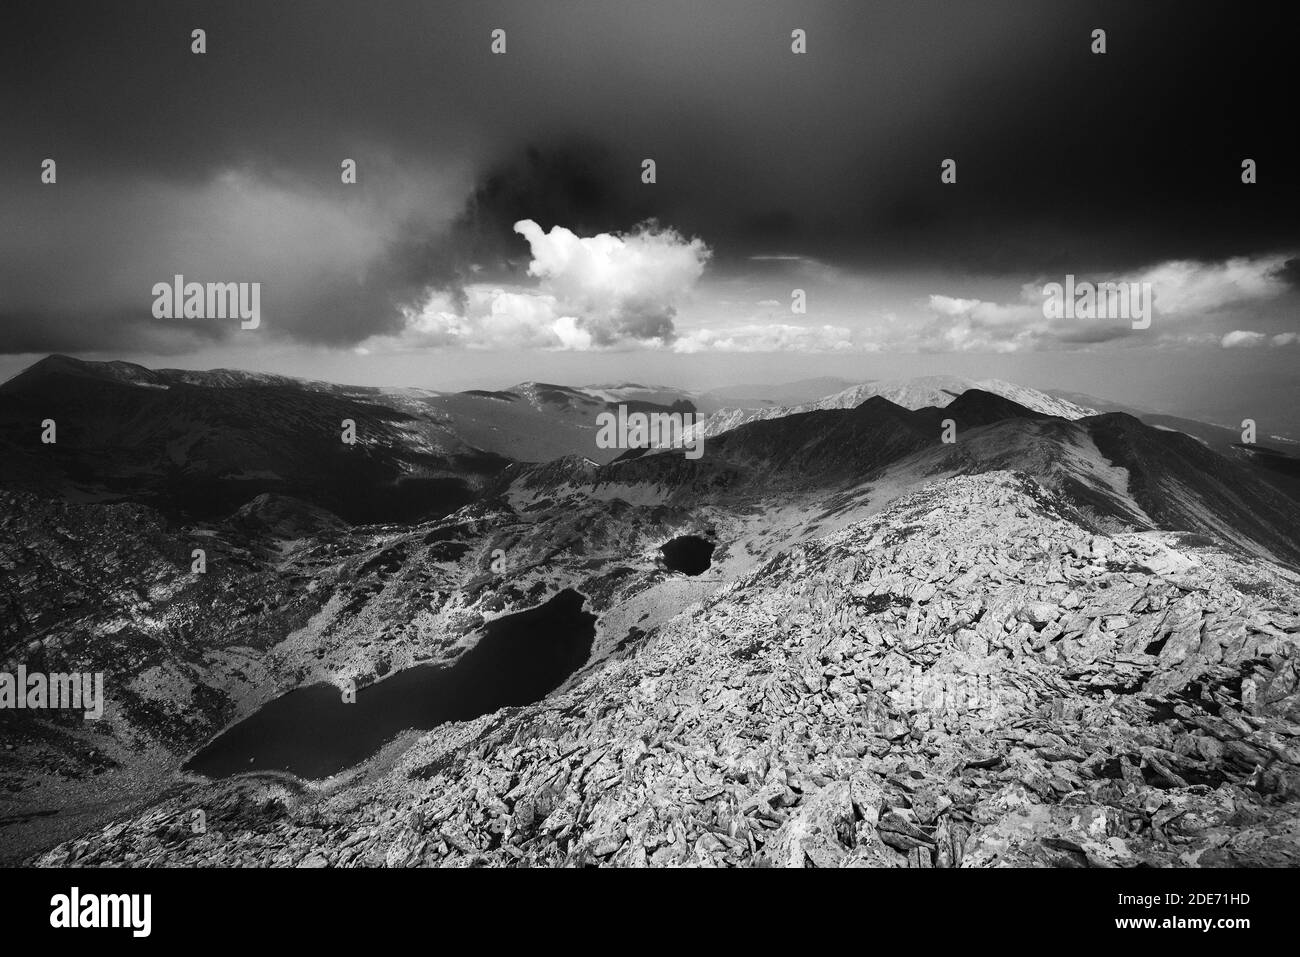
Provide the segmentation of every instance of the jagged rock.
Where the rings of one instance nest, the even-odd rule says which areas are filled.
[[[240,818],[238,800],[205,844],[169,834],[166,824],[197,800],[209,806],[233,785],[215,781],[48,852],[39,862],[191,864],[219,853],[235,860],[362,865],[877,866],[883,867],[1292,865],[1300,859],[1296,788],[1300,765],[1295,638],[1300,625],[1295,581],[1267,564],[1204,548],[1188,553],[1176,535],[1149,531],[1100,535],[1043,486],[1010,472],[941,479],[874,514],[846,517],[830,530],[771,550],[723,584],[700,589],[631,651],[600,659],[544,701],[433,729],[382,770],[285,809],[274,825]]]
[[[803,867],[807,861],[818,867],[837,866],[855,843],[853,809],[848,782],[840,781],[827,786],[805,798],[765,845],[763,857],[772,863],[782,866]]]

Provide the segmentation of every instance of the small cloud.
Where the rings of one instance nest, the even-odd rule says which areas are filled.
[[[674,345],[674,350],[681,353],[714,352],[756,353],[761,352],[797,352],[808,353],[847,352],[855,349],[851,330],[846,327],[828,325],[808,326],[774,323],[735,326],[721,329],[701,329],[682,336]]]
[[[1037,304],[1024,302],[1005,305],[976,299],[964,299],[932,294],[929,298],[930,309],[942,315],[962,318],[982,327],[1015,326],[1042,319],[1041,298]]]
[[[1235,330],[1224,335],[1220,343],[1223,348],[1247,348],[1262,345],[1267,339],[1264,333],[1252,331]]]
[[[777,254],[757,254],[746,257],[750,261],[772,263],[787,273],[795,276],[809,278],[824,282],[834,282],[841,278],[840,271],[829,264],[812,257],[799,255],[779,253]]]

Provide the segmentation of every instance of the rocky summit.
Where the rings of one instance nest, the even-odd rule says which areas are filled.
[[[637,618],[637,595],[667,595],[668,578],[643,576],[631,538],[607,546],[622,550],[630,584],[609,586],[593,603],[603,616],[592,661],[547,698],[414,734],[357,767],[317,782],[268,771],[215,780],[181,775],[139,807],[29,859],[40,865],[443,866],[585,865],[656,866],[980,867],[1295,866],[1300,863],[1300,577],[1284,565],[1202,534],[1110,522],[1104,530],[1064,491],[1015,469],[933,476],[869,507],[820,503],[817,521],[764,512],[761,533],[745,531],[755,505],[701,506],[688,522],[734,537],[716,558],[714,574],[694,577],[671,613]],[[514,501],[515,520],[546,509]],[[592,581],[573,564],[566,582]],[[573,503],[555,500],[555,513],[572,513]]]

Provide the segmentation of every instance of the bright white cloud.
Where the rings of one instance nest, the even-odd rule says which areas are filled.
[[[1221,340],[1221,347],[1226,348],[1243,348],[1260,346],[1266,342],[1267,338],[1264,333],[1253,331],[1235,330],[1224,335]]]
[[[480,284],[465,287],[463,305],[456,302],[447,292],[433,292],[420,309],[408,309],[405,328],[399,336],[373,340],[366,343],[367,350],[401,351],[431,347],[454,346],[477,349],[536,348],[573,348],[571,328],[562,324],[554,298],[531,290],[506,289]]]
[[[597,345],[610,346],[627,339],[671,342],[675,335],[673,320],[679,303],[687,296],[701,276],[711,252],[700,238],[687,241],[676,231],[649,226],[627,235],[602,234],[582,238],[562,226],[555,226],[547,233],[533,220],[522,220],[513,227],[529,244],[533,257],[527,273],[540,279],[542,293],[553,296],[562,315],[572,320],[565,326]]]
[[[929,298],[930,308],[939,314],[967,320],[973,324],[983,327],[1014,327],[1042,318],[1041,295],[1035,301],[1009,304],[1005,305],[976,299],[964,299],[932,294]]]
[[[533,256],[527,272],[540,280],[536,287],[472,284],[465,287],[461,303],[442,291],[432,291],[424,302],[407,310],[403,333],[365,342],[366,351],[453,346],[475,349],[546,349],[580,351],[614,348],[667,346],[676,339],[674,319],[678,305],[690,295],[711,253],[701,239],[686,240],[675,231],[646,224],[630,234],[581,237],[558,225],[546,233],[531,219],[515,223],[515,230],[527,240]]]
[[[1167,316],[1206,313],[1235,303],[1274,298],[1286,291],[1287,285],[1283,277],[1283,271],[1289,256],[1280,255],[1254,258],[1236,257],[1221,263],[1205,263],[1190,261],[1169,261],[1125,279],[1151,283],[1155,294],[1155,306],[1158,313]]]

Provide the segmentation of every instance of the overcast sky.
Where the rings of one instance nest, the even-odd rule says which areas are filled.
[[[1277,19],[1283,4],[1147,2],[844,2],[540,0],[497,2],[58,3],[8,3],[0,57],[0,376],[52,351],[173,366],[233,365],[343,380],[453,388],[545,378],[576,382],[641,379],[700,387],[835,373],[852,379],[942,371],[993,375],[1158,404],[1246,389],[1252,401],[1296,404],[1294,368],[1300,355],[1300,175],[1285,145],[1294,127],[1293,36]],[[1043,318],[1040,287],[1067,275],[1154,283],[1157,309],[1151,326]],[[190,281],[262,282],[262,324],[154,318],[152,286],[180,272]],[[1258,183],[1241,184],[1242,159],[1258,162]],[[957,160],[957,183],[940,183],[940,163]],[[339,181],[344,158],[357,161],[357,184]],[[1090,52],[1092,29],[1106,29],[1106,54]],[[57,160],[57,183],[41,183],[43,159]],[[192,29],[206,30],[207,53],[191,53]],[[506,30],[506,54],[490,52],[494,28]],[[807,313],[791,312],[792,289],[806,291]],[[793,29],[806,30],[807,53],[791,52]],[[655,160],[657,183],[642,183],[643,159]]]

